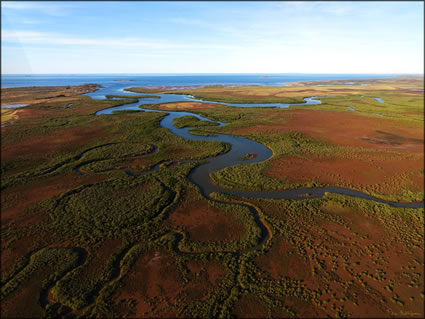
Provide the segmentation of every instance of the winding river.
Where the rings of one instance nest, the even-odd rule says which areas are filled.
[[[412,208],[424,208],[424,202],[393,202],[384,200],[359,191],[347,188],[332,186],[313,188],[303,188],[287,190],[269,191],[243,191],[221,188],[212,182],[209,175],[224,168],[239,164],[250,164],[267,160],[272,156],[272,151],[264,145],[242,137],[219,134],[212,136],[203,136],[193,135],[188,132],[193,127],[177,128],[173,125],[173,120],[180,117],[190,115],[204,121],[212,121],[197,114],[188,112],[175,112],[140,108],[141,105],[166,103],[171,102],[190,101],[219,104],[236,107],[269,107],[286,108],[292,105],[304,105],[321,104],[317,97],[304,98],[305,103],[295,104],[272,103],[268,104],[246,104],[226,103],[198,100],[189,95],[171,94],[146,94],[157,98],[141,98],[135,103],[127,104],[98,111],[96,115],[110,114],[114,111],[123,110],[141,110],[147,112],[153,112],[168,113],[160,122],[161,127],[167,128],[175,135],[192,141],[218,141],[232,145],[229,152],[214,157],[206,158],[204,163],[194,168],[188,176],[189,180],[198,186],[203,195],[211,199],[210,194],[214,192],[250,198],[282,199],[297,200],[320,198],[327,192],[345,195],[387,204],[393,207]],[[86,95],[96,99],[106,99],[105,95],[126,95],[130,97],[141,93],[126,92],[123,87],[118,89],[102,88]],[[240,159],[247,154],[255,154],[254,158],[246,160]],[[227,124],[221,122],[217,122],[220,127]]]
[[[209,174],[230,166],[238,164],[248,164],[265,161],[272,156],[272,151],[263,145],[245,138],[220,134],[213,136],[197,136],[189,133],[190,127],[180,129],[173,126],[173,119],[187,115],[191,115],[203,121],[212,121],[191,112],[170,112],[139,108],[139,105],[183,101],[200,101],[188,96],[172,94],[155,94],[158,98],[144,98],[135,103],[127,104],[98,111],[95,115],[109,114],[118,110],[142,110],[146,112],[156,112],[167,113],[160,122],[161,126],[170,130],[173,134],[186,139],[197,141],[217,141],[231,144],[230,152],[205,159],[204,163],[194,168],[188,176],[189,180],[198,186],[203,195],[215,201],[233,205],[240,205],[248,208],[261,230],[261,237],[255,246],[233,251],[215,251],[206,253],[231,253],[238,257],[247,252],[254,251],[261,247],[265,242],[273,237],[272,231],[264,220],[260,209],[251,203],[233,199],[231,202],[216,200],[210,197],[211,193],[215,192],[233,195],[240,197],[300,200],[308,198],[320,198],[327,192],[341,194],[387,204],[394,207],[417,208],[424,207],[424,203],[397,203],[386,201],[352,189],[331,186],[320,188],[307,188],[290,190],[270,191],[262,191],[258,192],[230,190],[219,187],[210,181]],[[78,256],[78,261],[40,291],[39,301],[42,307],[53,306],[58,303],[49,298],[49,293],[54,286],[74,269],[86,263],[87,259],[87,250],[78,247],[60,248],[63,249],[72,249]],[[114,272],[111,279],[93,292],[93,298],[97,299],[101,294],[101,290],[109,288],[108,284],[121,277],[121,262],[137,244],[132,244],[123,251],[113,265]],[[45,172],[50,172],[72,161],[79,160],[88,152],[94,149],[107,146],[112,144],[104,144],[86,150],[70,159],[66,160],[55,167],[50,168]],[[181,254],[198,254],[203,252],[184,251],[179,246],[185,235],[175,230],[178,239],[174,242],[174,250]],[[107,94],[117,94],[116,90],[103,88],[97,91],[85,95],[98,99],[105,99]],[[217,103],[238,107],[288,107],[290,104],[239,104]],[[31,257],[40,251],[36,250],[29,253],[24,257],[26,261],[13,277],[7,280],[6,285],[11,281],[15,281],[16,274],[20,274],[23,269],[29,266]],[[243,276],[242,262],[237,271],[236,280],[242,288],[246,288],[239,278]],[[314,104],[322,103],[315,98],[305,98],[305,105]],[[247,154],[254,154],[257,156],[244,161],[240,159]],[[151,155],[157,151],[156,147],[152,145],[152,150],[145,155]],[[120,95],[124,92],[130,97],[137,94],[120,90]],[[72,309],[61,304],[62,309],[68,312]],[[172,207],[172,203],[163,208],[164,211]],[[217,122],[220,127],[227,124],[221,122]],[[84,174],[78,167],[76,169],[79,173]],[[204,103],[216,103],[208,101],[202,101]],[[11,291],[16,290],[15,286]],[[155,167],[159,167],[158,163]]]

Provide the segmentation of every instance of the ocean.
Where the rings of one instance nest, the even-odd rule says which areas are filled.
[[[1,88],[16,87],[47,86],[58,86],[77,85],[90,83],[99,84],[105,87],[112,87],[149,86],[185,86],[208,85],[252,85],[281,86],[288,82],[303,81],[334,80],[349,80],[371,78],[387,78],[394,77],[394,75],[364,74],[44,74],[22,75],[5,75],[1,74]]]

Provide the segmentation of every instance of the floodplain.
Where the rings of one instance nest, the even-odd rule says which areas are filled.
[[[359,191],[390,202],[424,202],[424,78],[395,78],[377,80],[333,81],[294,83],[278,87],[246,86],[235,87],[213,86],[174,90],[163,88],[126,88],[139,95],[112,95],[103,99],[93,99],[84,94],[101,89],[99,85],[2,89],[2,104],[30,104],[13,111],[13,118],[2,115],[1,154],[2,178],[1,317],[5,317],[180,317],[424,317],[424,209],[393,207],[389,204],[329,192],[320,198],[301,197],[298,201],[243,197],[243,191],[256,191],[337,186]],[[219,187],[241,192],[240,196],[218,193],[205,194],[188,177],[194,168],[229,151],[229,145],[219,141],[189,140],[177,136],[160,124],[170,111],[185,111],[207,118],[210,123],[187,115],[173,120],[175,128],[188,128],[190,133],[199,137],[220,134],[243,137],[260,143],[272,151],[272,157],[256,162],[257,155],[250,152],[239,158],[243,163],[212,172],[209,177]],[[160,112],[125,110],[106,115],[95,115],[97,111],[142,101],[153,94],[172,94],[191,95],[196,101],[143,104],[141,108]],[[290,106],[286,108],[230,107],[219,103],[302,103],[307,97],[317,97],[322,104]]]

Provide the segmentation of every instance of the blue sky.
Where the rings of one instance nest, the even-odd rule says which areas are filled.
[[[2,1],[1,26],[2,74],[35,73],[423,73],[424,63],[424,2],[221,2],[38,2]]]

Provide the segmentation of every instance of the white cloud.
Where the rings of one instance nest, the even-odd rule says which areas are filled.
[[[30,11],[28,10],[36,11],[52,16],[65,16],[69,14],[69,9],[77,7],[77,4],[50,2],[46,3],[40,2],[30,2],[16,1],[10,2],[12,1],[1,1],[1,9],[20,10],[25,10]]]
[[[101,69],[120,68],[124,71],[155,72],[349,72],[381,73],[412,70],[423,65],[423,19],[416,23],[419,27],[413,28],[410,21],[418,21],[417,14],[411,10],[397,10],[397,19],[387,19],[385,12],[390,13],[395,10],[392,5],[321,2],[272,2],[265,5],[253,2],[242,6],[226,4],[175,3],[176,9],[158,16],[140,11],[136,19],[119,11],[110,21],[85,7],[83,12],[77,13],[73,6],[84,8],[82,3],[11,2],[3,1],[2,52],[7,53],[8,61],[19,60],[13,53],[20,44],[28,52],[28,58],[41,73],[66,68],[62,72],[77,70],[81,72],[96,72]],[[47,14],[70,14],[69,19],[50,19]],[[30,25],[32,19],[40,21],[40,27]],[[114,8],[114,2],[104,2]],[[193,15],[193,7],[197,7],[197,13]],[[181,9],[187,5],[187,11]],[[390,51],[393,56],[387,56]]]
[[[215,44],[197,44],[175,43],[164,40],[154,40],[137,37],[111,38],[90,38],[74,37],[63,34],[48,32],[37,32],[25,30],[21,31],[1,30],[2,42],[6,42],[28,44],[33,44],[63,46],[108,46],[116,48],[119,47],[127,47],[142,48],[154,50],[181,49],[234,49],[234,46]]]

